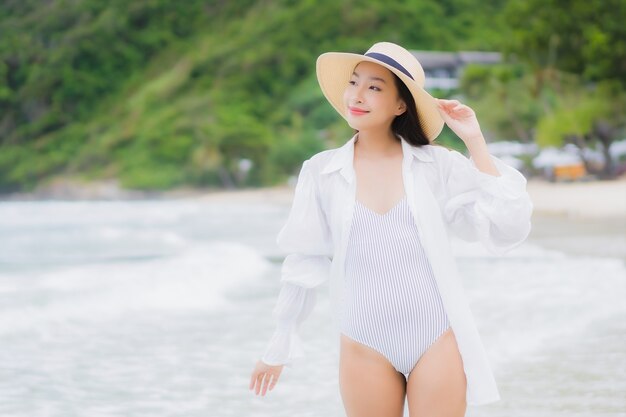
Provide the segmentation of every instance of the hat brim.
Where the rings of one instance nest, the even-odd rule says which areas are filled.
[[[343,101],[344,91],[357,64],[363,61],[373,62],[387,68],[401,79],[409,89],[414,98],[421,127],[431,143],[442,131],[444,122],[439,113],[435,99],[406,74],[387,64],[374,58],[359,54],[338,52],[328,52],[319,56],[316,63],[316,71],[319,84],[323,94],[340,115],[347,120],[346,110]]]

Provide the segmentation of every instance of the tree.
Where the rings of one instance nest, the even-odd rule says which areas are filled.
[[[533,94],[533,78],[528,75],[524,67],[519,65],[504,64],[496,66],[487,66],[471,65],[464,70],[460,85],[463,93],[479,115],[487,131],[499,137],[519,139],[527,143],[534,141],[534,129],[542,113],[542,109],[538,100]]]
[[[626,124],[624,101],[626,94],[626,12],[626,2],[619,0],[528,0],[523,2],[510,2],[505,10],[504,17],[511,31],[510,36],[505,38],[505,50],[509,59],[517,59],[530,67],[534,77],[534,91],[544,107],[544,115],[538,124],[537,143],[562,143],[565,139],[582,147],[601,142],[605,161],[604,176],[611,176],[613,164],[609,152],[610,144],[621,135]]]
[[[536,142],[541,146],[560,146],[566,142],[575,144],[581,151],[587,147],[595,147],[600,146],[605,161],[603,170],[599,173],[602,177],[611,178],[614,174],[614,162],[609,151],[612,142],[624,132],[625,125],[623,116],[626,109],[626,94],[621,90],[615,88],[615,84],[607,82],[593,89],[580,85],[576,88],[571,88],[565,93],[560,95],[553,110],[549,112],[538,122]]]
[[[619,0],[527,0],[510,2],[504,12],[505,21],[512,31],[511,36],[505,38],[504,45],[508,56],[514,56],[530,64],[533,69],[541,71],[555,69],[580,75],[586,81],[616,80],[626,87],[626,24],[626,2]]]

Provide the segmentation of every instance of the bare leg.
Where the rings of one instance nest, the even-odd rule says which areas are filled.
[[[403,415],[406,390],[406,380],[403,374],[397,371],[383,355],[371,348],[355,341],[341,333],[339,376],[340,390],[346,412],[348,417],[399,417]]]
[[[439,337],[422,356],[409,376],[407,386],[407,395],[410,417],[461,417],[465,415],[466,407],[466,377],[464,372],[462,359],[451,327]]]

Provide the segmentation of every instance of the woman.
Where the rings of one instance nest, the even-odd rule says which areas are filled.
[[[317,77],[325,97],[357,133],[342,147],[321,152],[304,162],[298,181],[290,214],[276,241],[288,254],[282,266],[282,285],[274,313],[278,326],[264,354],[251,374],[250,387],[257,395],[275,387],[284,365],[303,355],[297,329],[314,307],[316,287],[329,280],[335,328],[339,342],[339,385],[344,406],[349,417],[402,416],[406,397],[411,416],[464,416],[467,404],[483,404],[499,400],[499,394],[452,258],[448,237],[449,232],[469,241],[479,241],[492,252],[500,255],[523,243],[530,231],[531,202],[526,191],[526,179],[516,170],[490,155],[473,110],[455,100],[436,100],[424,90],[424,71],[411,53],[397,45],[383,41],[372,46],[364,55],[345,53],[324,53],[317,60]],[[463,140],[471,155],[470,160],[460,153],[432,143],[445,123]]]

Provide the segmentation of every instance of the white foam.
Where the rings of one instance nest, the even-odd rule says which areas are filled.
[[[490,252],[479,242],[470,242],[454,237],[450,240],[452,252],[455,257],[484,258],[499,259],[530,258],[528,257],[539,258],[564,258],[568,256],[562,251],[547,249],[528,240],[525,241],[518,246],[503,254],[497,255]]]
[[[259,279],[272,265],[252,248],[234,243],[216,242],[206,245],[193,247],[177,255],[168,258],[126,263],[84,265],[56,270],[33,275],[16,277],[22,283],[13,295],[5,293],[7,297],[18,296],[31,302],[16,308],[8,308],[0,314],[0,332],[14,331],[72,319],[92,321],[106,320],[136,311],[156,310],[179,311],[217,311],[230,307],[228,293]],[[10,280],[3,288],[11,290],[10,279],[5,273],[3,280]],[[37,301],[38,294],[45,294],[45,299]]]
[[[626,269],[622,261],[617,259],[589,257],[557,256],[513,259],[503,262],[493,262],[486,265],[480,263],[472,265],[472,261],[460,261],[460,268],[465,270],[464,281],[488,353],[495,363],[506,363],[521,358],[525,354],[540,350],[548,344],[558,343],[561,338],[584,332],[594,321],[620,316],[626,313],[626,306],[622,299],[626,291]]]
[[[174,222],[183,216],[198,213],[202,208],[198,203],[178,201],[158,201],[143,200],[139,201],[77,201],[3,202],[0,206],[0,227],[7,226],[31,229],[69,224],[76,225],[120,224],[148,224]]]

